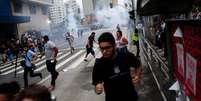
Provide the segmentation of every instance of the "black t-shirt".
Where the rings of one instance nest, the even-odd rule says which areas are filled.
[[[94,66],[92,80],[93,80],[93,84],[96,85],[97,83],[104,82],[104,88],[106,95],[106,101],[135,101],[138,97],[133,85],[130,73],[130,67],[134,68],[138,68],[139,67],[141,63],[140,62],[134,55],[134,54],[127,52],[129,53],[119,53],[118,51],[116,58],[115,58],[111,60],[103,58],[96,59],[95,65]]]
[[[93,46],[94,36],[90,35],[88,38],[89,44],[91,49]]]

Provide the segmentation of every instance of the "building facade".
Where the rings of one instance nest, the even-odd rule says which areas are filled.
[[[75,1],[77,0],[69,0],[69,1],[65,3],[66,9],[66,15],[68,20],[73,19],[68,17],[72,16],[74,20],[75,20],[77,25],[79,25],[81,21],[81,9],[77,2]]]
[[[30,21],[29,22],[17,24],[17,27],[19,36],[24,33],[31,30],[44,31],[48,31],[50,30],[49,19],[48,13],[48,9],[52,4],[51,0],[12,0],[11,7],[12,5],[12,11],[13,15],[20,16],[28,16],[30,17]]]
[[[107,8],[111,8],[117,5],[118,5],[118,0],[82,0],[83,6],[84,19],[83,23],[85,24],[89,24],[93,23],[94,15],[96,10],[98,10],[102,9],[106,7]]]
[[[63,0],[52,0],[53,2],[53,7],[52,5],[49,9],[49,14],[51,22],[52,27],[53,26],[56,26],[60,24],[65,22],[66,13],[65,10],[65,6]]]

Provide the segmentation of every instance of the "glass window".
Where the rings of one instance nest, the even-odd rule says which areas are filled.
[[[30,6],[29,4],[30,14],[36,14],[36,5],[31,4]]]
[[[48,13],[48,8],[43,6],[41,7],[42,13],[43,15],[47,15]]]
[[[18,13],[22,13],[22,3],[20,2],[13,2],[14,10],[14,12]]]

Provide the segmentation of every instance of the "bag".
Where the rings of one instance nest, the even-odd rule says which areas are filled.
[[[32,69],[35,70],[37,69],[36,65],[32,63],[31,66],[32,64]]]
[[[23,61],[20,61],[20,65],[23,67],[27,66],[26,65],[25,62],[26,64],[25,60],[21,60]]]

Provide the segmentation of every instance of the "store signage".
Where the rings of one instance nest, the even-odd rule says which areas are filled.
[[[197,67],[197,60],[188,53],[186,53],[186,78],[185,82],[186,80],[186,85],[189,89],[192,93],[193,92],[194,95],[196,95],[196,81]]]
[[[183,78],[184,76],[184,68],[185,70],[184,65],[184,49],[182,44],[177,43],[176,46],[177,50],[177,54],[178,68],[178,72]]]

